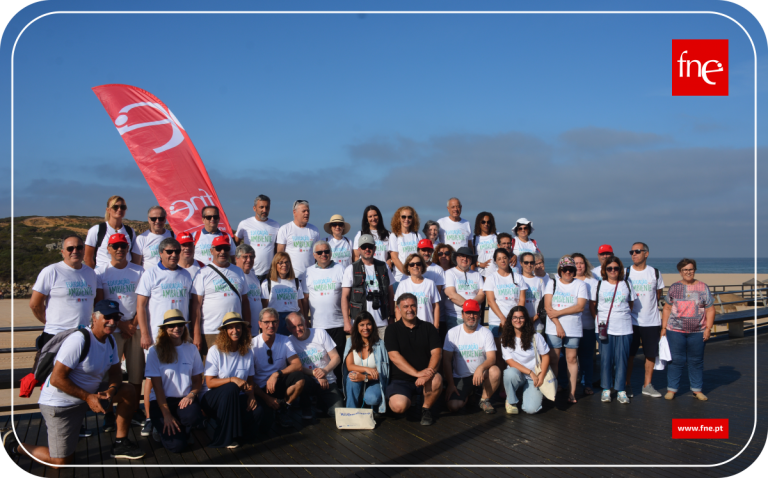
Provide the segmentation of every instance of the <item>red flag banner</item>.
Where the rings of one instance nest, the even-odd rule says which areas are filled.
[[[168,107],[151,93],[131,85],[109,84],[92,88],[109,115],[118,132],[124,140],[160,205],[166,209],[169,223],[176,234],[183,232],[195,232],[202,228],[201,209],[206,206],[219,206],[221,219],[218,227],[232,236],[232,231],[220,202],[202,161],[187,133]]]

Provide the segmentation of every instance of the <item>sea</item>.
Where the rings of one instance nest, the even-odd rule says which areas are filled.
[[[695,258],[697,265],[697,273],[754,273],[754,258]],[[648,265],[656,268],[662,273],[677,273],[677,264],[682,258],[665,258],[649,257],[648,261]],[[545,258],[545,271],[556,274],[558,258]],[[757,258],[757,272],[760,274],[768,273],[768,258]],[[622,262],[626,267],[632,264],[631,258],[620,257]],[[596,258],[588,258],[593,266],[597,266],[600,261]]]

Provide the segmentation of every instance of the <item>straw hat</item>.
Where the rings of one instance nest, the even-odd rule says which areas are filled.
[[[333,234],[330,225],[334,223],[344,223],[344,229],[342,235],[346,234],[350,231],[351,227],[349,223],[345,222],[345,221],[342,215],[336,214],[330,218],[329,222],[325,223],[324,228],[325,232],[332,235]]]

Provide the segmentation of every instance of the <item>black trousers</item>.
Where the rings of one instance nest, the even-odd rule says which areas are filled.
[[[240,393],[239,387],[234,383],[228,383],[210,390],[204,394],[201,403],[202,408],[206,416],[214,420],[214,433],[211,442],[208,446],[213,448],[229,446],[236,438],[244,437],[249,438],[255,435],[260,427],[261,419],[266,407],[259,406],[251,412],[246,411],[247,403],[247,396]]]
[[[188,441],[189,434],[192,428],[200,425],[203,419],[199,402],[197,398],[191,403],[181,410],[178,406],[181,399],[180,397],[166,397],[166,401],[172,415],[177,419],[180,424],[181,431],[172,435],[163,433],[164,421],[163,414],[156,399],[150,402],[150,416],[151,422],[154,428],[161,436],[161,441],[166,450],[176,453],[181,453],[186,445]]]

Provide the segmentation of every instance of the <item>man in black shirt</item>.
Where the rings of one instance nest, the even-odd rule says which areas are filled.
[[[417,299],[412,293],[405,293],[398,298],[397,305],[402,319],[386,329],[385,336],[385,343],[391,365],[390,380],[387,390],[387,397],[390,408],[394,413],[404,413],[409,409],[413,394],[424,394],[421,425],[431,425],[433,421],[430,408],[437,400],[441,392],[442,378],[438,372],[442,351],[438,330],[430,324],[417,318]]]

